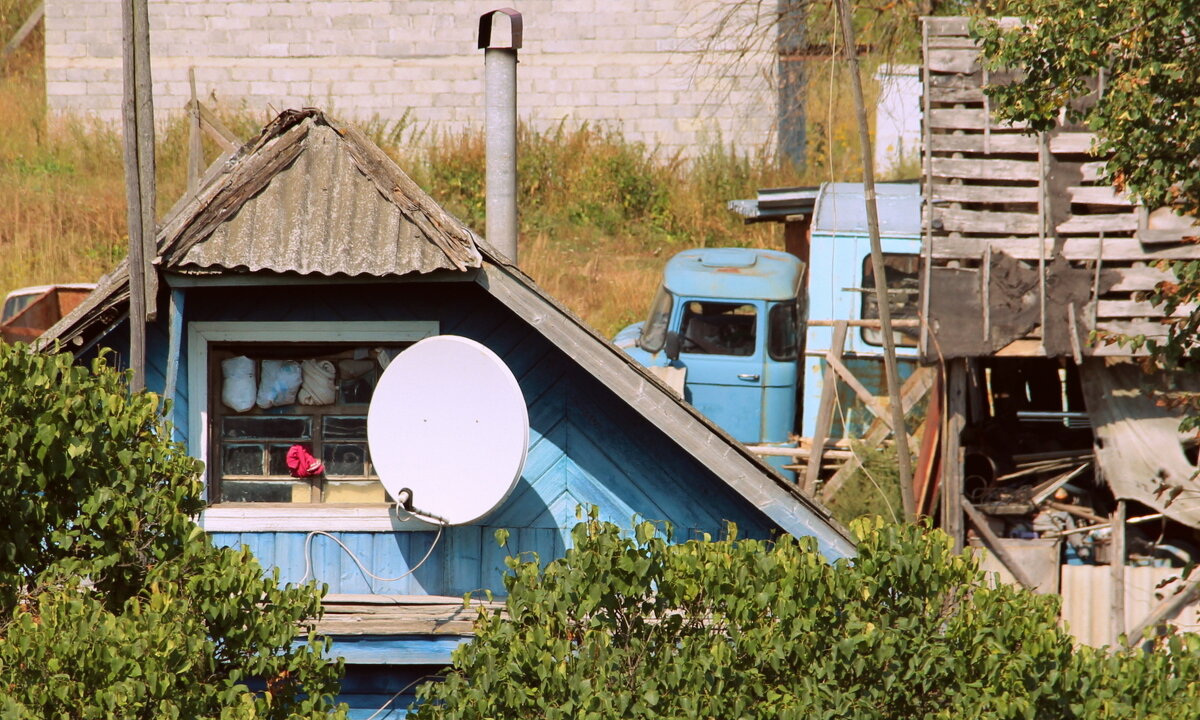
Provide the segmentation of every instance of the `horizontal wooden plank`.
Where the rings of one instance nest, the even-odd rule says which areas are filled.
[[[940,223],[942,229],[947,232],[1034,234],[1039,230],[1039,216],[1035,213],[998,212],[966,210],[947,208],[934,208],[934,224]]]
[[[1174,274],[1169,271],[1147,266],[1140,266],[1136,267],[1102,267],[1104,272],[1117,275],[1116,283],[1109,288],[1109,292],[1128,292],[1152,290],[1159,282],[1175,280]]]
[[[1142,335],[1149,337],[1161,338],[1167,335],[1167,326],[1162,321],[1141,319],[1135,320],[1110,320],[1100,319],[1097,324],[1097,329],[1103,332],[1133,336]],[[1114,354],[1129,354],[1128,350]],[[1101,354],[1097,345],[1097,354]]]
[[[959,185],[944,183],[934,183],[932,190],[932,202],[994,203],[1000,201],[1007,203],[1038,203],[1041,191],[1038,186],[1012,186],[998,187],[990,185]]]
[[[1092,145],[1095,137],[1093,133],[1085,132],[1062,132],[1050,135],[1048,145],[1051,152],[1057,154],[1091,154]]]
[[[1171,230],[1162,230],[1150,229],[1139,231],[1136,235],[1141,242],[1148,245],[1157,245],[1187,243],[1188,241],[1184,238],[1193,238],[1200,237],[1200,226],[1191,231]]]
[[[989,158],[978,158],[964,159],[932,157],[931,162],[932,175],[936,177],[978,180],[1010,180],[1038,182],[1041,178],[1041,169],[1038,162]]]
[[[1162,308],[1158,308],[1146,301],[1124,300],[1100,300],[1097,309],[1097,317],[1102,318],[1152,318],[1167,317]],[[1179,307],[1169,317],[1184,317],[1194,312],[1197,306],[1192,304]]]
[[[943,16],[941,17],[925,17],[921,19],[924,24],[931,41],[936,37],[949,36],[967,36],[969,29],[969,19],[962,16]]]
[[[933,104],[948,104],[952,103],[959,104],[978,104],[983,102],[985,97],[982,87],[976,84],[972,86],[946,87],[931,87],[928,92],[929,101]],[[967,76],[942,76],[946,77],[969,77]]]
[[[987,154],[1011,154],[1024,153],[1029,154],[1036,160],[1038,149],[1038,138],[1034,135],[1018,132],[992,132],[987,134],[981,133],[947,134],[943,133],[931,133],[928,138],[931,152],[957,152]]]
[[[935,108],[930,110],[928,127],[932,129],[940,129],[983,130],[988,127],[997,130],[1020,130],[1029,127],[1027,122],[1001,122],[981,108],[973,109],[943,108]]]
[[[944,36],[930,36],[927,50],[955,49],[965,49],[978,51],[978,46],[976,40],[968,35],[948,35]]]
[[[981,55],[977,49],[931,49],[925,54],[925,64],[931,72],[960,73],[971,73],[979,71],[980,67],[979,60]]]
[[[942,16],[936,17],[928,16],[922,18],[928,33],[931,44],[934,39],[949,36],[967,36],[969,31],[969,18],[962,16]],[[1019,18],[1013,17],[1003,17],[992,20],[998,21],[1002,27],[1010,28],[1018,26],[1021,22]]]
[[[1128,206],[1133,204],[1126,194],[1118,191],[1110,185],[1097,185],[1095,186],[1075,186],[1066,188],[1071,202],[1081,204]]]
[[[979,258],[989,245],[995,250],[1000,250],[1019,259],[1036,261],[1039,256],[1050,257],[1055,241],[1051,237],[1040,241],[1037,237],[1011,238],[957,238],[941,236],[933,239],[932,256],[938,260]],[[1200,245],[1186,245],[1162,248],[1145,247],[1134,238],[1105,238],[1103,242],[1104,261],[1142,261],[1149,262],[1161,259],[1200,259]],[[1084,261],[1096,259],[1101,247],[1099,238],[1068,238],[1063,241],[1063,254],[1066,259]]]
[[[1102,161],[1080,163],[1080,168],[1082,180],[1086,182],[1095,182],[1099,181],[1103,172],[1105,163]]]
[[[1136,230],[1138,225],[1137,215],[1132,212],[1115,214],[1074,215],[1064,222],[1056,226],[1056,231],[1061,234],[1085,234],[1119,232],[1132,232]]]

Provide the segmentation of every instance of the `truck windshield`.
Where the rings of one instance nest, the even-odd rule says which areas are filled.
[[[796,359],[798,355],[799,314],[797,301],[791,301],[771,306],[768,317],[768,351],[771,358],[777,361],[791,361]]]
[[[755,353],[757,314],[755,305],[705,301],[689,301],[685,307],[681,328],[681,351],[686,353],[743,356],[749,356]]]
[[[649,316],[643,327],[638,343],[642,349],[652,353],[660,351],[664,345],[667,328],[673,305],[673,298],[670,292],[664,287],[660,287],[651,307]]]

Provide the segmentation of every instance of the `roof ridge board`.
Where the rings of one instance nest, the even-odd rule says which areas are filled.
[[[235,162],[231,170],[221,182],[213,185],[209,191],[200,195],[191,211],[178,219],[178,226],[162,230],[162,243],[159,248],[157,263],[169,265],[179,260],[196,244],[207,238],[215,228],[243,204],[267,186],[276,175],[291,164],[301,153],[310,128],[309,123],[297,123],[290,126],[270,143],[261,143],[251,152]]]
[[[404,216],[426,234],[427,238],[439,247],[459,270],[480,266],[481,258],[475,233],[460,220],[444,209],[411,179],[391,158],[353,126],[342,125],[326,118],[327,123],[346,141],[346,148],[361,172],[374,183],[381,193],[398,207]]]

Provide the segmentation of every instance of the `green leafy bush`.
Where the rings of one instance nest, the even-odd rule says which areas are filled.
[[[475,641],[458,649],[444,681],[421,687],[416,715],[419,720],[487,718],[855,718],[1195,718],[1200,691],[1191,681],[1199,668],[1194,637],[1176,641],[1170,652],[1106,654],[1076,647],[1057,623],[1057,599],[1002,586],[990,587],[972,558],[952,554],[947,536],[910,525],[888,525],[876,520],[857,522],[858,556],[852,561],[825,562],[811,539],[695,541],[673,546],[650,522],[637,525],[633,539],[593,517],[573,530],[574,548],[543,569],[536,560],[509,559],[507,610],[480,613]]]
[[[203,508],[198,462],[172,441],[156,395],[127,393],[126,378],[97,359],[90,368],[74,365],[70,355],[32,355],[24,345],[0,345],[0,457],[5,479],[0,489],[0,653],[0,716],[58,718],[264,718],[329,717],[341,667],[325,662],[320,641],[296,642],[303,624],[320,613],[320,592],[314,585],[280,588],[247,551],[215,547],[192,519]]]

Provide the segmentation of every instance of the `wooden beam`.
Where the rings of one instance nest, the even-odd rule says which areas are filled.
[[[236,151],[242,144],[241,139],[219,120],[213,112],[202,103],[195,100],[195,111],[199,114],[202,129],[226,151]],[[189,112],[194,111],[190,101],[188,107]]]
[[[941,528],[953,539],[955,552],[961,551],[964,544],[962,513],[959,503],[962,499],[963,479],[961,436],[966,420],[966,402],[967,382],[965,360],[956,359],[946,362],[947,396],[942,433],[941,492]]]
[[[1142,641],[1148,629],[1155,628],[1178,615],[1184,608],[1200,599],[1200,578],[1193,578],[1182,583],[1171,596],[1163,599],[1147,616],[1130,630],[1126,637],[1126,644],[1131,647]]]
[[[836,373],[832,364],[828,362],[831,357],[840,358],[844,348],[848,325],[845,321],[837,321],[834,327],[830,348],[826,356],[827,366],[823,377],[820,401],[817,413],[817,421],[812,438],[812,445],[814,452],[809,461],[802,488],[811,495],[815,490],[819,474],[824,445],[830,430],[834,405],[836,398]]]
[[[933,367],[921,366],[905,382],[901,389],[901,396],[906,416],[928,392],[934,383],[935,377]],[[855,454],[842,465],[822,488],[821,496],[822,502],[829,502],[845,483],[861,465],[860,458]],[[884,441],[891,431],[891,425],[882,418],[877,417],[868,428],[863,437],[863,445],[874,448]]]
[[[1114,647],[1118,645],[1126,631],[1125,618],[1125,573],[1126,551],[1126,501],[1119,498],[1111,518],[1111,534],[1112,540],[1110,564],[1111,572],[1110,601],[1111,605],[1110,614],[1111,642]]]
[[[201,179],[203,174],[203,150],[201,138],[201,121],[195,79],[195,67],[189,67],[188,73],[191,98],[187,108],[188,112],[189,143],[188,164],[188,194],[194,197],[198,193]]]
[[[1030,590],[1035,589],[1036,585],[1026,573],[1022,565],[1008,551],[1003,545],[1000,538],[993,533],[983,515],[964,497],[960,497],[960,507],[974,526],[986,545],[1021,585]]]
[[[0,60],[3,60],[18,49],[37,26],[44,16],[44,2],[38,2],[27,18],[9,41],[0,52]]]

